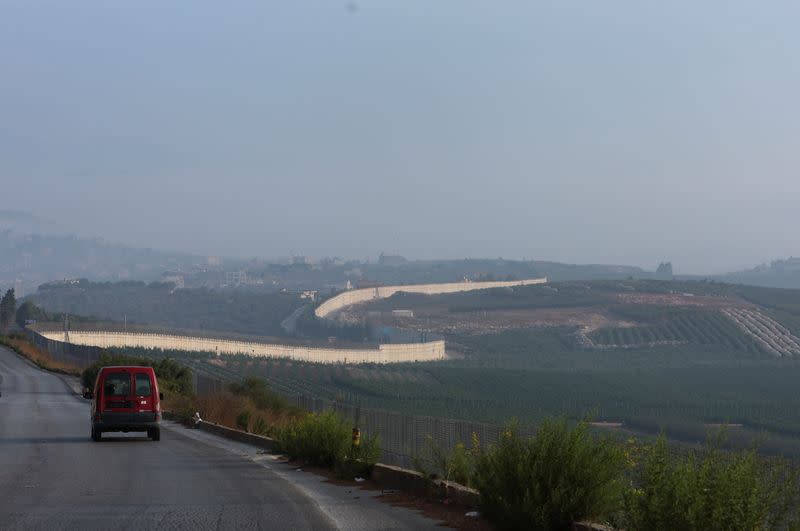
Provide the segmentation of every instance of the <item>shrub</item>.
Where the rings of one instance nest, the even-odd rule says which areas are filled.
[[[227,426],[241,429],[236,418],[243,412],[249,412],[249,429],[256,434],[274,436],[284,426],[289,425],[302,415],[297,408],[292,406],[285,410],[259,409],[249,397],[233,393],[227,390],[196,396],[193,401],[194,410],[199,412],[204,420]]]
[[[244,431],[248,431],[250,418],[250,411],[242,411],[237,415],[236,420],[236,424],[237,428]]]
[[[341,478],[369,477],[375,464],[377,463],[381,453],[380,440],[376,433],[368,437],[362,436],[361,441],[359,446],[355,447],[350,444],[343,460],[338,461],[335,465],[336,475]]]
[[[261,378],[249,377],[239,382],[233,382],[229,384],[228,389],[234,394],[250,398],[258,409],[268,409],[276,411],[287,410],[291,408],[287,399],[271,390],[265,380]]]
[[[299,459],[306,463],[335,469],[341,477],[348,477],[352,475],[368,476],[381,453],[378,435],[362,438],[361,443],[358,447],[352,447],[352,433],[349,424],[334,411],[329,410],[318,414],[309,414],[302,418],[291,423],[279,432],[278,437],[281,450],[293,459]]]
[[[428,436],[423,454],[413,459],[414,468],[429,480],[442,479],[455,482],[465,486],[472,487],[474,483],[474,477],[476,470],[477,460],[480,454],[480,448],[476,434],[472,435],[472,447],[468,449],[464,444],[459,442],[449,451],[444,449],[434,441],[432,437]]]
[[[184,395],[174,395],[176,396],[165,397],[165,399],[162,403],[162,410],[171,412],[178,421],[187,422],[193,418],[196,411],[196,404],[192,398]]]
[[[333,468],[336,462],[344,459],[351,441],[351,430],[333,410],[317,414],[309,414],[301,419],[292,423],[283,430],[279,438],[282,449],[293,459],[299,459],[309,464]]]
[[[637,479],[637,487],[626,496],[626,528],[633,530],[703,529],[708,530],[742,530],[796,528],[798,522],[796,513],[800,498],[798,475],[782,461],[771,467],[758,458],[755,449],[745,452],[725,454],[719,450],[721,439],[712,439],[704,452],[681,457],[670,456],[665,438],[663,434],[647,453]]]
[[[255,420],[252,427],[252,433],[260,435],[268,435],[269,431],[268,425],[262,416],[258,416]]]
[[[621,507],[623,492],[623,475],[624,457],[621,448],[606,440],[595,440],[588,432],[588,425],[584,421],[570,428],[565,421],[546,420],[533,438],[524,438],[519,434],[517,425],[513,425],[502,435],[498,444],[480,455],[476,469],[476,486],[480,492],[483,510],[487,517],[505,529],[570,529],[573,522],[589,519],[600,519],[615,514]]]

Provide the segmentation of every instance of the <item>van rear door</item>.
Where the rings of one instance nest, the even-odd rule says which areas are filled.
[[[135,412],[135,399],[132,388],[132,375],[129,371],[122,369],[110,370],[105,373],[103,381],[103,418],[106,423],[111,424],[126,424],[132,421],[134,410]]]
[[[153,422],[156,420],[155,403],[155,386],[149,371],[138,371],[133,374],[134,390],[134,408],[135,410],[134,417],[137,422]]]

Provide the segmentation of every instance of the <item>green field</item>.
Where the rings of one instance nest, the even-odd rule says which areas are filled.
[[[664,428],[670,436],[687,441],[703,441],[711,423],[742,424],[729,432],[732,442],[744,446],[758,440],[765,451],[800,456],[800,359],[772,357],[716,308],[627,303],[617,294],[670,294],[687,292],[761,305],[759,310],[793,330],[792,323],[800,322],[800,292],[699,282],[607,281],[534,286],[511,290],[492,290],[435,297],[403,295],[378,303],[394,309],[400,300],[414,308],[437,308],[447,313],[468,314],[473,312],[528,308],[592,308],[636,326],[599,328],[587,334],[598,348],[589,348],[579,341],[576,326],[512,329],[500,333],[447,335],[448,348],[463,354],[463,358],[437,363],[353,366],[309,364],[285,360],[255,360],[241,356],[224,356],[225,367],[206,365],[208,371],[227,376],[259,375],[281,392],[357,404],[363,407],[502,424],[513,418],[531,426],[546,416],[563,415],[576,419],[591,413],[596,419],[622,422],[627,430],[653,434]]]
[[[670,342],[694,345],[717,345],[723,347],[733,356],[741,354],[759,355],[764,353],[763,348],[752,338],[743,333],[727,318],[718,312],[704,311],[684,311],[668,318],[659,324],[624,328],[604,328],[591,333],[590,337],[597,345],[627,347]]]

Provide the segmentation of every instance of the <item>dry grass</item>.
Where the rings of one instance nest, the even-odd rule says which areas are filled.
[[[286,426],[298,414],[288,410],[274,410],[257,408],[251,399],[225,391],[199,396],[190,401],[183,400],[179,397],[166,405],[168,409],[175,411],[188,408],[199,412],[203,420],[212,422],[232,428],[238,428],[236,418],[243,412],[249,412],[248,431],[253,432],[260,431],[255,428],[260,418],[267,431],[261,435],[272,435],[276,429]]]
[[[73,364],[56,360],[46,351],[39,348],[21,337],[0,337],[0,342],[31,361],[41,368],[52,371],[80,377],[81,373],[81,368]]]

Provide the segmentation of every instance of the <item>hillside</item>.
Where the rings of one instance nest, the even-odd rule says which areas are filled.
[[[717,345],[735,352],[781,356],[800,355],[797,337],[800,333],[798,292],[703,282],[625,281],[570,282],[492,290],[432,297],[400,293],[388,299],[354,307],[342,314],[339,319],[347,323],[369,323],[374,326],[428,331],[448,335],[458,343],[466,337],[522,329],[558,329],[564,340],[588,349],[621,349],[690,345]]]
[[[796,289],[800,289],[800,258],[794,257],[772,261],[771,263],[762,265],[751,269],[713,277],[718,281],[767,287]]]
[[[239,290],[211,290],[203,288],[174,290],[172,284],[138,282],[98,283],[82,280],[44,284],[28,298],[49,312],[60,314],[67,313],[94,317],[100,320],[149,324],[172,328],[215,331],[266,336],[278,336],[284,334],[280,323],[296,309],[302,306],[302,301],[297,295],[285,293],[260,294]]]
[[[232,357],[221,361],[228,371],[264,376],[277,387],[298,393],[350,402],[365,407],[499,423],[514,417],[527,424],[548,415],[566,415],[576,419],[590,412],[595,418],[623,423],[625,429],[653,434],[664,428],[670,436],[696,442],[704,440],[710,425],[721,422],[742,424],[729,435],[735,444],[746,446],[761,437],[763,450],[800,456],[800,425],[795,414],[800,405],[796,384],[800,376],[800,353],[797,341],[800,330],[800,292],[705,282],[622,281],[571,282],[437,296],[401,295],[352,309],[341,317],[352,322],[445,334],[449,352],[459,359],[434,364],[326,367],[310,364]],[[392,316],[393,309],[410,310],[414,315]]]
[[[94,280],[117,280],[131,278],[150,280],[158,279],[164,271],[189,268],[202,261],[199,257],[184,254],[134,248],[97,239],[80,238],[73,235],[22,233],[10,229],[0,230],[0,286],[12,287],[20,282],[26,292],[30,292],[39,284],[58,279],[73,278],[90,278]]]

